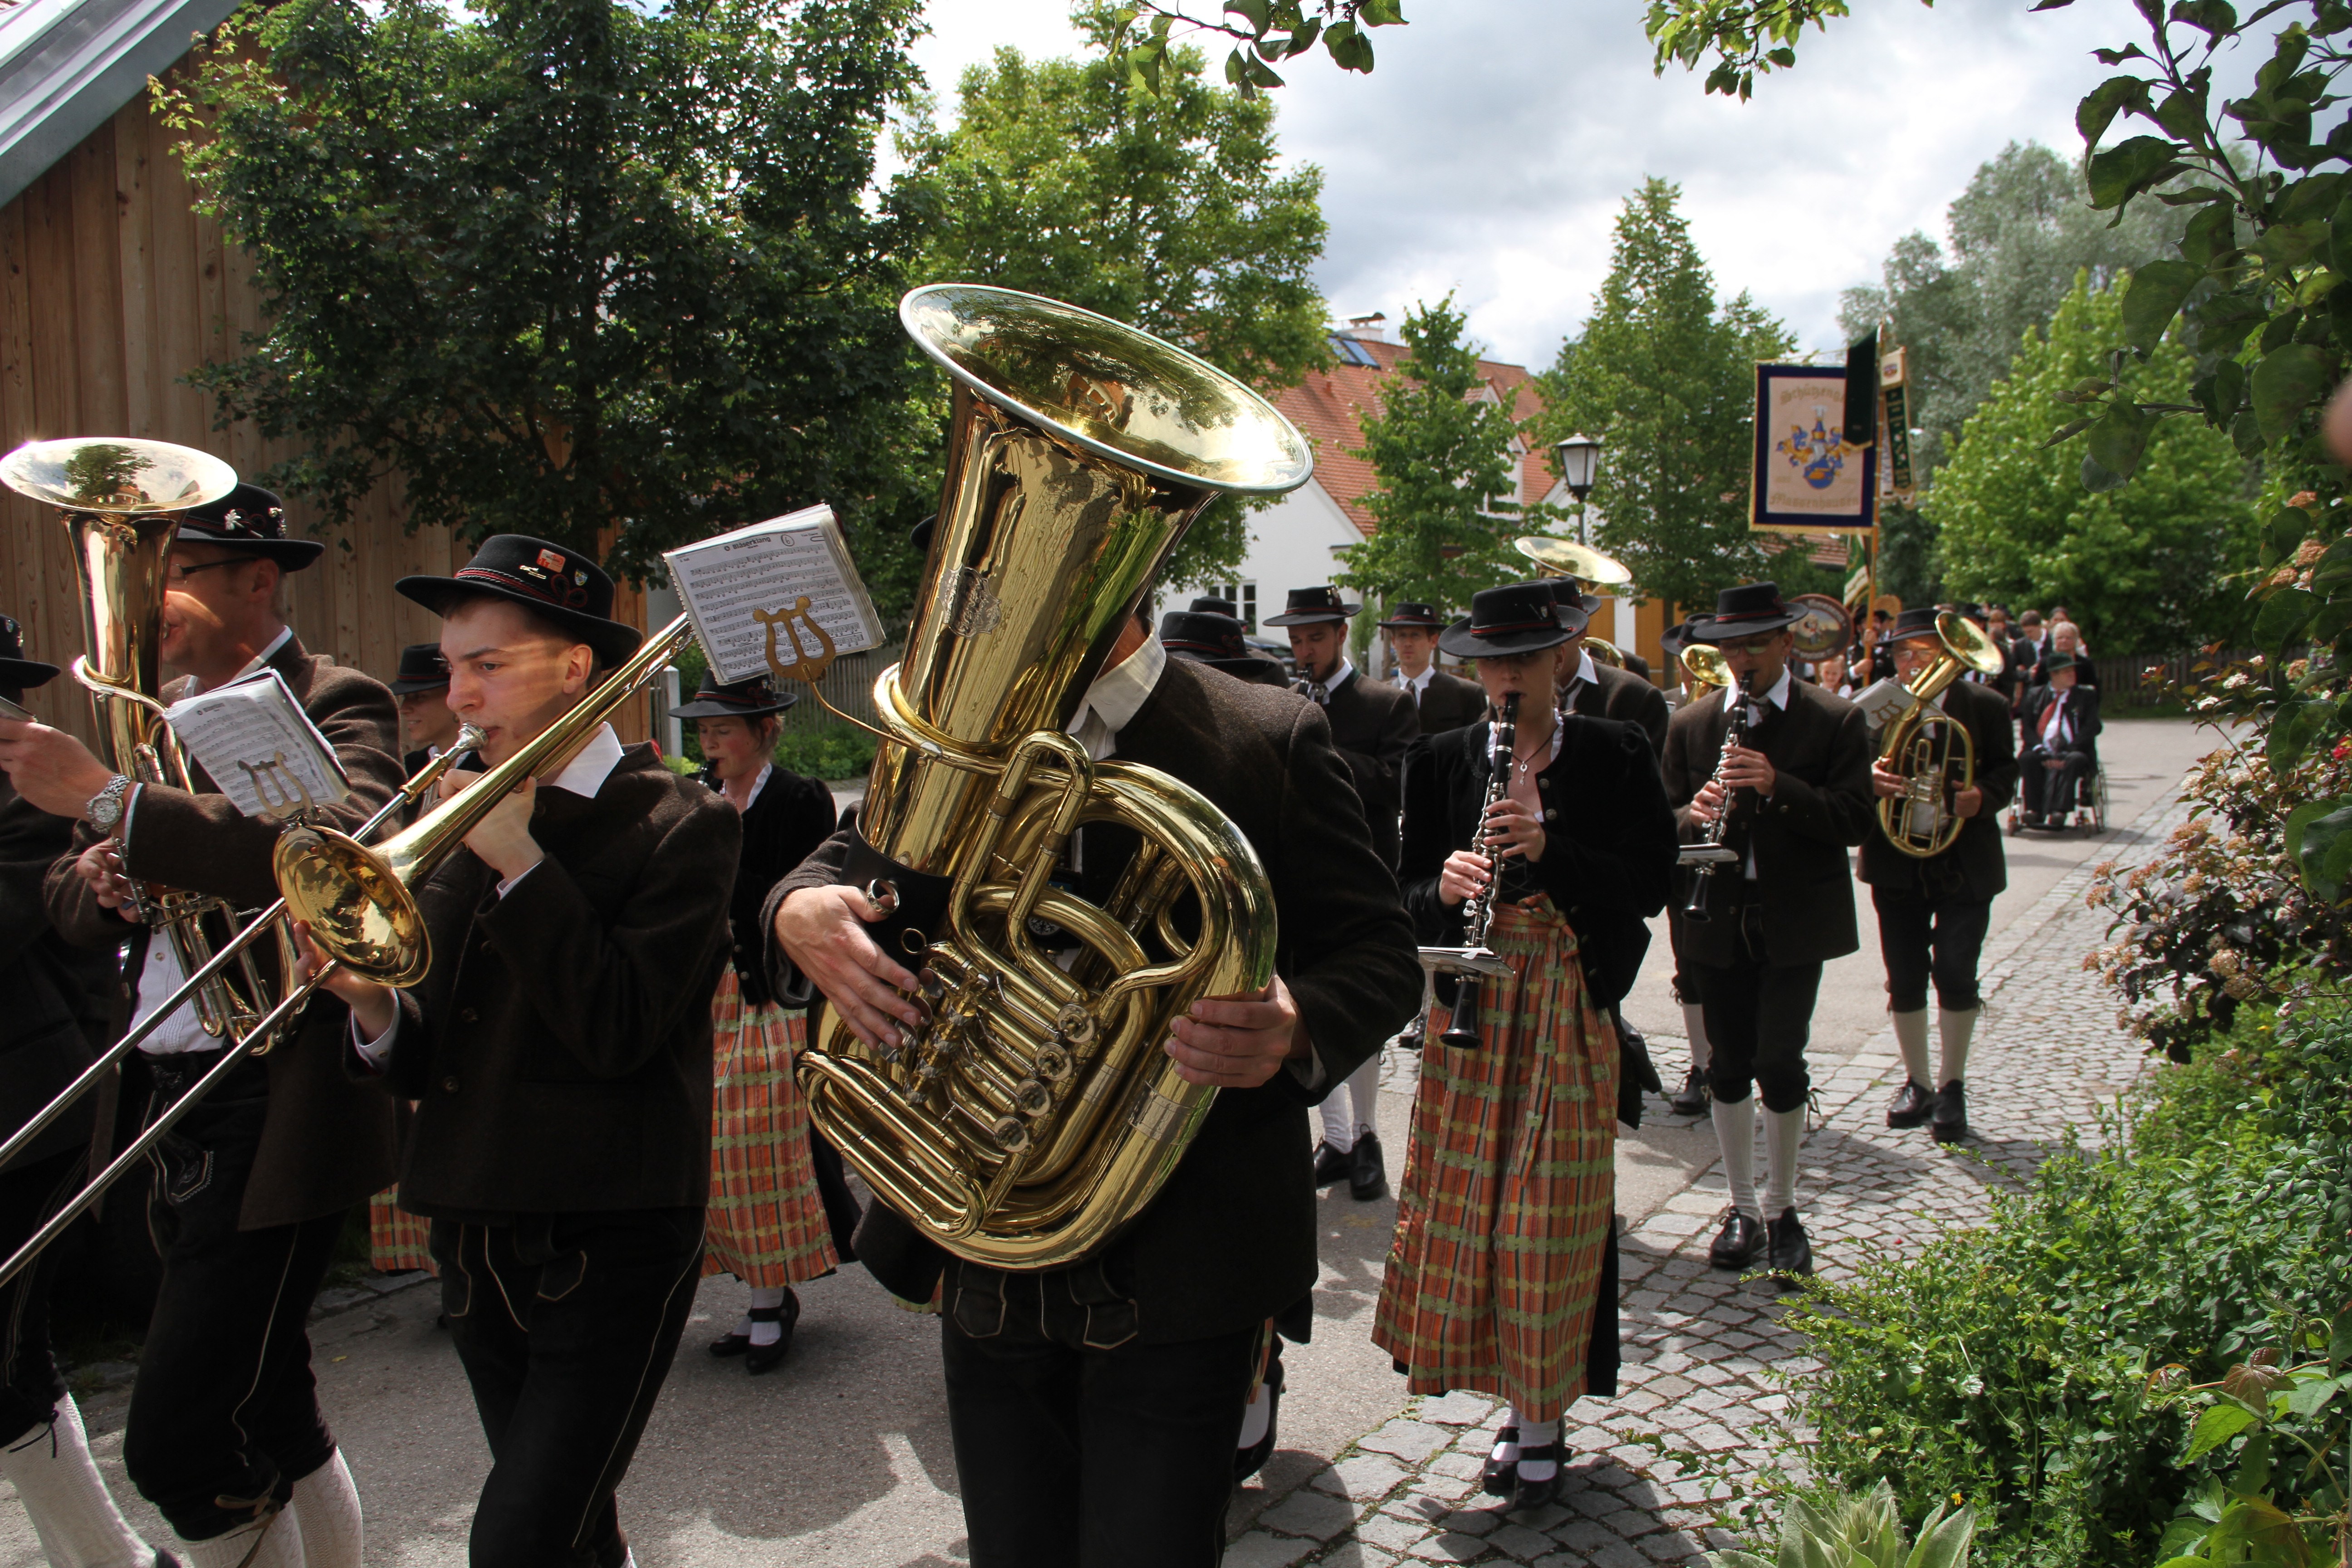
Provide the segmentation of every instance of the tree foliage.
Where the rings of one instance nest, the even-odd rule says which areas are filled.
[[[1412,598],[1444,605],[1465,605],[1477,588],[1526,574],[1525,561],[1510,550],[1511,538],[1530,529],[1529,512],[1516,502],[1518,475],[1511,444],[1517,428],[1511,412],[1488,396],[1475,351],[1461,340],[1465,319],[1448,298],[1408,311],[1400,332],[1410,352],[1383,382],[1382,412],[1367,413],[1361,423],[1364,447],[1352,453],[1372,464],[1379,481],[1363,501],[1380,524],[1375,536],[1351,552],[1338,582],[1383,598]]]
[[[1671,605],[1711,605],[1717,589],[1753,578],[1764,569],[1773,547],[1747,525],[1756,362],[1784,356],[1794,346],[1786,328],[1743,294],[1717,306],[1713,281],[1677,209],[1679,187],[1654,177],[1626,201],[1615,227],[1611,268],[1580,335],[1565,342],[1554,367],[1538,379],[1548,406],[1534,425],[1534,439],[1546,445],[1579,429],[1604,442],[1591,502],[1601,520],[1596,542],[1629,565],[1642,595]]]
[[[1370,74],[1375,62],[1370,27],[1404,24],[1401,0],[1227,0],[1214,18],[1190,16],[1181,1],[1134,0],[1108,11],[1117,26],[1109,39],[1111,57],[1139,86],[1159,90],[1178,38],[1197,33],[1234,39],[1225,63],[1224,79],[1245,98],[1285,83],[1271,64],[1308,55],[1319,45],[1342,69]]]
[[[2077,457],[2044,443],[2052,396],[2095,373],[2120,324],[2126,299],[2121,283],[2095,291],[2082,273],[2043,333],[2028,330],[2007,378],[1993,384],[1924,503],[1940,531],[1948,587],[1957,595],[2023,605],[2061,600],[2070,607],[2093,647],[2104,653],[2159,653],[2244,635],[2242,581],[2254,556],[2253,513],[2246,464],[2221,434],[2182,420],[2158,428],[2131,483],[2110,490],[2088,492],[2079,484]],[[2184,396],[2194,367],[2189,351],[2170,341],[2157,345],[2142,375],[2145,386]]]
[[[951,131],[919,118],[898,139],[908,169],[897,188],[901,205],[924,217],[919,275],[1018,288],[1076,304],[1171,339],[1264,391],[1292,384],[1328,358],[1324,303],[1310,276],[1325,239],[1319,169],[1279,170],[1273,106],[1207,85],[1198,50],[1178,49],[1154,88],[1139,85],[1113,50],[1117,14],[1097,4],[1081,7],[1077,21],[1102,54],[1080,60],[1029,60],[1009,47],[963,75]],[[1170,575],[1194,582],[1232,569],[1247,547],[1242,506],[1222,501],[1193,526]]]
[[[1797,46],[1807,25],[1824,31],[1828,18],[1850,16],[1846,0],[1650,0],[1645,16],[1645,32],[1654,46],[1654,73],[1661,75],[1670,62],[1692,70],[1707,64],[1705,91],[1750,98],[1756,76],[1795,66]]]
[[[161,97],[207,209],[251,256],[268,328],[203,377],[224,412],[307,445],[269,477],[341,519],[389,470],[404,477],[410,524],[538,533],[642,573],[665,547],[801,504],[829,500],[860,530],[877,527],[897,500],[915,360],[892,315],[908,232],[898,213],[866,206],[879,127],[916,79],[906,51],[920,23],[917,0],[681,0],[652,11],[603,0],[488,0],[460,13],[426,0],[295,0],[269,10],[247,9],[203,49],[193,86]]]

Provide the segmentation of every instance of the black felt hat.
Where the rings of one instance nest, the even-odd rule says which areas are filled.
[[[1274,626],[1285,626],[1346,620],[1359,612],[1360,605],[1344,603],[1335,586],[1318,585],[1312,587],[1289,590],[1284,615],[1266,617],[1264,624]]]
[[[670,710],[671,716],[682,719],[755,718],[782,712],[800,700],[798,692],[778,691],[765,677],[755,676],[740,682],[723,685],[717,682],[707,667],[693,700]]]
[[[1775,583],[1767,581],[1720,590],[1715,614],[1701,620],[1690,634],[1693,641],[1717,643],[1783,629],[1801,618],[1803,612],[1785,604]]]
[[[1234,601],[1218,596],[1204,595],[1195,597],[1188,606],[1191,612],[1219,615],[1238,619],[1238,606]]]
[[[1682,622],[1667,628],[1660,635],[1662,650],[1669,659],[1676,658],[1694,639],[1691,634],[1697,624],[1706,617],[1694,611]]]
[[[1171,611],[1162,616],[1159,636],[1163,647],[1171,654],[1244,679],[1262,678],[1281,668],[1278,662],[1257,652],[1247,643],[1245,629],[1238,618],[1212,611]]]
[[[287,572],[302,570],[314,563],[324,552],[324,542],[285,537],[284,508],[278,495],[259,487],[240,481],[229,493],[215,500],[179,513],[178,540],[206,542],[273,561]]]
[[[458,598],[484,594],[527,606],[590,646],[604,666],[622,663],[642,645],[644,634],[610,617],[615,595],[613,580],[589,557],[545,541],[521,535],[499,534],[486,540],[469,563],[451,576],[411,575],[395,582],[396,591],[438,615]]]
[[[1572,632],[1581,632],[1600,613],[1606,601],[1596,595],[1582,592],[1575,579],[1562,577],[1549,577],[1538,580],[1549,586],[1559,605],[1564,609],[1573,607],[1580,611],[1583,619],[1570,628]]]
[[[1548,582],[1536,581],[1482,590],[1474,595],[1471,615],[1452,624],[1437,639],[1442,651],[1455,658],[1475,658],[1523,654],[1557,647],[1570,640],[1582,626],[1580,610],[1558,603]]]
[[[1391,606],[1387,616],[1376,624],[1382,629],[1424,629],[1435,631],[1443,629],[1448,623],[1433,604],[1412,601],[1400,601]]]
[[[1898,641],[1914,637],[1935,637],[1939,636],[1937,628],[1938,612],[1931,607],[1906,608],[1894,620],[1890,632],[1890,640]]]
[[[450,685],[450,671],[437,643],[405,646],[402,651],[397,674],[388,689],[396,697],[446,689]]]
[[[22,628],[13,617],[0,614],[0,688],[17,691],[42,686],[60,673],[58,666],[23,658]]]

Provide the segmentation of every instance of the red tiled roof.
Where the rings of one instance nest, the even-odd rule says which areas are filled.
[[[1360,419],[1366,414],[1385,414],[1381,387],[1407,352],[1403,345],[1358,339],[1361,346],[1380,363],[1380,370],[1343,363],[1309,373],[1301,384],[1280,391],[1272,401],[1314,444],[1317,480],[1368,538],[1378,526],[1362,500],[1377,485],[1371,464],[1349,454],[1362,444]],[[1478,364],[1486,383],[1515,419],[1525,421],[1544,406],[1530,373],[1523,366],[1483,360]],[[1520,458],[1519,502],[1539,500],[1556,482],[1546,452],[1538,448]]]

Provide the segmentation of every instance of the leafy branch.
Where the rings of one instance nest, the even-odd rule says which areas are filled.
[[[1340,68],[1368,74],[1374,68],[1374,53],[1368,28],[1404,24],[1401,0],[1226,0],[1216,20],[1194,16],[1184,10],[1181,1],[1134,0],[1113,12],[1116,27],[1110,45],[1111,58],[1124,61],[1135,88],[1157,93],[1177,37],[1189,33],[1214,34],[1236,40],[1226,59],[1225,79],[1245,97],[1286,83],[1272,64],[1308,54],[1319,45]]]
[[[1715,60],[1706,78],[1705,91],[1748,100],[1756,76],[1795,67],[1797,42],[1807,25],[1824,31],[1828,19],[1850,15],[1846,0],[1651,0],[1644,22],[1645,32],[1654,46],[1654,73],[1661,76],[1670,62],[1694,71],[1711,52]]]

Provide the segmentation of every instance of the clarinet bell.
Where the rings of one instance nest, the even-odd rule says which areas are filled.
[[[1474,976],[1465,975],[1458,980],[1455,999],[1447,1026],[1441,1033],[1440,1039],[1447,1047],[1457,1049],[1475,1049],[1481,1044],[1479,981]]]

